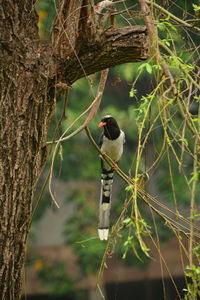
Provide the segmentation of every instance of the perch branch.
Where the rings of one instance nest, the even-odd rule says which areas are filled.
[[[145,60],[148,58],[147,47],[147,35],[146,26],[126,26],[128,27],[116,28],[112,28],[108,29],[102,33],[98,41],[92,40],[91,42],[83,43],[81,48],[78,53],[78,61],[75,54],[73,53],[64,60],[60,66],[63,76],[61,81],[65,81],[70,85],[77,80],[83,77],[97,72],[110,67],[124,63],[131,62],[136,62]]]

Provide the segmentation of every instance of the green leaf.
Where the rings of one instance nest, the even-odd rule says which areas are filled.
[[[130,185],[126,187],[125,190],[125,191],[129,191],[133,189],[133,185]]]
[[[158,22],[157,27],[160,31],[164,31],[166,27],[164,23],[159,23]]]
[[[187,139],[185,138],[181,138],[183,139],[179,139],[179,141],[183,142],[187,147],[188,145],[189,144]]]
[[[150,64],[148,63],[143,63],[143,64],[139,66],[137,70],[139,71],[143,71],[144,68],[146,68],[146,70],[150,75],[152,72],[152,68]]]
[[[193,8],[195,12],[196,12],[200,11],[200,6],[193,3],[192,4]]]
[[[164,23],[173,30],[176,31],[177,31],[177,28],[174,26],[169,22],[167,22],[165,21]]]
[[[157,64],[152,66],[154,70],[158,70],[158,71],[162,70],[161,66]]]
[[[132,222],[131,218],[127,217],[129,218],[127,218],[122,222],[127,225]]]
[[[153,73],[152,72],[152,68],[150,64],[146,63],[146,69],[149,74]]]
[[[192,118],[192,121],[195,122],[199,122],[200,120],[199,118]]]
[[[137,92],[137,90],[133,88],[132,87],[129,93],[130,98],[131,97],[135,97]]]
[[[198,101],[196,102],[200,102],[200,96],[194,96],[194,99]]]
[[[192,176],[189,181],[189,185],[190,184],[194,181],[197,181],[199,177],[200,173],[199,172],[195,172],[195,174],[193,171]]]

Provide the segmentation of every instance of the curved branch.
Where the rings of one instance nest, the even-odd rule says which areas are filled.
[[[95,116],[96,113],[100,105],[104,89],[106,82],[109,69],[106,69],[102,71],[100,80],[97,94],[94,100],[90,106],[77,118],[79,118],[86,114],[90,109],[90,112],[88,116],[82,125],[70,134],[67,136],[65,136],[66,132],[70,129],[68,127],[67,129],[58,140],[47,142],[47,145],[60,143],[66,141],[76,135],[81,131],[87,126],[88,126]],[[73,122],[70,126],[70,128],[75,123]],[[78,119],[74,120],[77,121],[77,120]]]

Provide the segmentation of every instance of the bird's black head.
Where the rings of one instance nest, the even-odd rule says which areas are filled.
[[[107,138],[113,140],[119,137],[120,133],[120,129],[118,125],[116,120],[110,115],[108,115],[102,118],[100,123],[98,127],[103,127],[104,129],[104,133]]]

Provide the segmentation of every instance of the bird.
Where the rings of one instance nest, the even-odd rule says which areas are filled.
[[[125,134],[120,128],[115,118],[110,115],[105,115],[101,120],[98,126],[100,128],[104,128],[100,138],[99,145],[102,152],[105,153],[115,162],[116,166],[122,155],[123,151],[123,146],[125,142]],[[109,220],[111,205],[111,198],[114,168],[107,163],[103,160],[102,156],[100,156],[101,162],[101,190],[99,208],[99,216],[98,233],[100,240],[107,240],[109,233]]]

